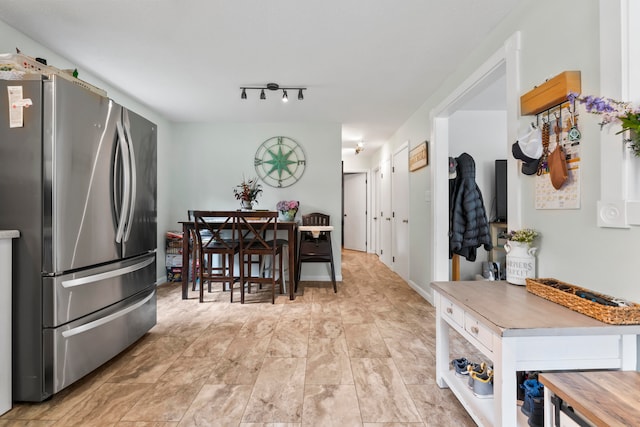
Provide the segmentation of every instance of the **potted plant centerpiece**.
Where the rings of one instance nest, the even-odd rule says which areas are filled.
[[[279,213],[279,220],[289,221],[293,221],[297,212],[299,208],[299,201],[291,200],[290,201],[282,200],[277,203],[276,208]]]
[[[254,178],[247,180],[243,178],[242,182],[234,188],[234,192],[235,198],[241,202],[241,208],[244,210],[252,210],[254,203],[258,204],[257,198],[262,192],[261,184],[258,183],[258,179]]]
[[[518,285],[526,285],[526,278],[535,278],[536,262],[535,255],[538,248],[530,246],[538,236],[538,232],[533,229],[525,228],[526,229],[512,230],[505,235],[507,241],[504,246],[506,253],[506,280],[510,283]]]

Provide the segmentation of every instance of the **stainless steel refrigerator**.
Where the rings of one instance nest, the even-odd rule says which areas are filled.
[[[13,335],[13,401],[42,401],[94,370],[140,338],[156,324],[156,292],[155,288],[157,236],[156,171],[156,125],[108,98],[55,75],[26,75],[24,80],[0,80],[0,229],[19,229],[21,238],[13,240]],[[32,105],[24,109],[23,126],[13,127],[9,125],[9,92],[21,87],[23,99],[29,99]]]

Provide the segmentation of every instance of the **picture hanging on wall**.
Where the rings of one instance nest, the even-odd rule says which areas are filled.
[[[554,188],[551,181],[548,167],[542,167],[539,173],[535,178],[535,209],[580,209],[580,151],[581,135],[579,131],[577,114],[572,115],[568,102],[555,110],[540,114],[540,126],[544,125],[542,121],[547,120],[549,124],[549,153],[553,152],[559,144],[563,148],[566,156],[567,173],[568,177],[559,189]]]
[[[409,154],[409,170],[412,172],[424,167],[428,165],[428,152],[427,145],[428,141],[425,141],[420,144],[411,150]]]

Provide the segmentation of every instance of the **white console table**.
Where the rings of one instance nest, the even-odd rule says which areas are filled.
[[[11,391],[12,385],[12,361],[11,357],[12,347],[11,343],[12,329],[12,238],[19,238],[19,232],[15,230],[0,230],[0,415],[10,410],[12,406],[12,395]]]
[[[439,387],[449,387],[479,426],[509,427],[527,424],[517,405],[516,371],[535,371],[603,369],[635,370],[637,361],[636,337],[640,332],[640,325],[609,325],[586,316],[527,292],[524,286],[512,285],[504,281],[462,281],[458,282],[432,282],[436,311],[436,377]],[[480,399],[474,396],[465,380],[456,377],[450,365],[450,359],[466,356],[449,354],[449,328],[453,328],[490,360],[494,367],[494,398]]]

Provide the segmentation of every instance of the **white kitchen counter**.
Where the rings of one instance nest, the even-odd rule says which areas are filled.
[[[11,392],[12,384],[11,369],[11,354],[12,350],[11,343],[12,312],[11,308],[12,304],[12,239],[21,236],[18,230],[0,230],[0,415],[10,410],[12,406],[12,396]]]
[[[640,325],[613,325],[604,323],[528,292],[525,287],[510,284],[505,281],[432,282],[436,310],[436,381],[440,387],[449,387],[474,420],[480,426],[505,427],[528,426],[517,405],[517,371],[543,371],[613,369],[626,371],[635,370],[637,361],[637,337],[640,333]],[[462,381],[450,367],[450,359],[466,356],[450,352],[449,327],[454,330],[486,356],[486,360],[494,366],[494,397],[486,399],[478,399],[469,388],[467,381]]]

